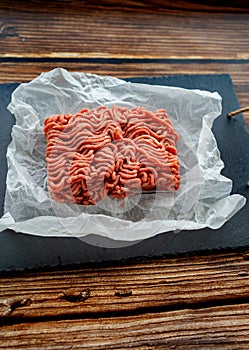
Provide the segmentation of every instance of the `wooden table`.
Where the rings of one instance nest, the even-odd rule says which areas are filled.
[[[0,349],[123,349],[127,348],[148,349],[249,349],[249,248],[238,251],[208,253],[204,255],[175,257],[167,259],[150,259],[138,261],[73,267],[5,274],[0,277]],[[249,9],[246,1],[226,1],[224,5],[211,1],[201,5],[194,1],[114,1],[110,0],[96,1],[10,1],[0,1],[0,83],[29,81],[42,72],[60,66],[69,70],[107,74],[119,77],[203,73],[229,73],[232,78],[241,106],[249,105]],[[245,116],[249,127],[249,112]]]

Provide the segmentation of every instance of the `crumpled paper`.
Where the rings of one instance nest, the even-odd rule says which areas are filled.
[[[133,242],[145,239],[164,232],[183,230],[194,230],[204,228],[218,229],[238,211],[243,207],[246,201],[243,196],[236,194],[230,195],[233,181],[219,174],[224,166],[221,159],[215,138],[211,130],[213,122],[221,113],[221,98],[218,93],[180,88],[131,83],[113,77],[79,73],[70,73],[64,69],[58,68],[47,73],[43,73],[31,82],[22,84],[13,92],[11,102],[7,109],[16,116],[16,123],[12,131],[12,139],[7,152],[8,168],[4,215],[0,220],[0,231],[9,228],[19,232],[43,236],[74,236],[83,239],[95,235],[104,241],[105,237],[117,241]],[[125,200],[125,206],[109,198],[105,201],[89,207],[73,204],[57,203],[51,198],[47,186],[46,157],[45,158],[46,142],[43,131],[43,123],[45,118],[53,114],[64,113],[75,113],[84,108],[94,108],[101,105],[110,106],[114,105],[127,107],[142,106],[149,110],[166,109],[175,128],[179,135],[177,146],[180,162],[181,186],[177,192],[140,193]]]

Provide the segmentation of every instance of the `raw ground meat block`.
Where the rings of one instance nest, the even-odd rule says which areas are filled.
[[[166,111],[162,109],[151,112],[141,107],[127,108],[114,106],[110,108],[102,106],[92,110],[84,109],[76,114],[54,115],[46,119],[44,123],[44,130],[47,142],[46,158],[47,162],[48,184],[49,190],[53,199],[59,202],[71,202],[86,205],[93,205],[109,196],[122,200],[126,197],[132,195],[138,191],[176,191],[180,185],[179,164],[176,146],[178,135],[174,130]]]

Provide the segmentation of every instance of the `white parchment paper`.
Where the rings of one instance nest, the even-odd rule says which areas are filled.
[[[74,236],[83,238],[92,234],[118,241],[138,241],[168,231],[185,229],[192,230],[208,227],[218,229],[245,205],[245,198],[237,194],[230,195],[232,184],[231,180],[219,174],[224,166],[215,139],[211,130],[213,122],[221,113],[221,98],[218,93],[212,93],[205,91],[131,83],[112,77],[78,73],[70,73],[64,69],[58,68],[47,73],[43,73],[30,83],[22,84],[13,92],[11,102],[8,108],[16,117],[16,123],[12,131],[12,139],[7,152],[8,168],[4,215],[0,220],[0,231],[9,228],[19,232],[44,236]],[[149,110],[166,109],[174,126],[180,137],[177,146],[180,163],[181,183],[180,190],[174,193],[170,192],[147,194],[140,193],[126,200],[125,206],[111,199],[97,205],[87,207],[74,204],[57,203],[51,199],[47,186],[46,157],[45,159],[46,143],[43,131],[43,123],[45,118],[53,114],[64,113],[75,113],[84,108],[94,108],[101,105],[110,106],[114,105],[127,107],[142,106]]]

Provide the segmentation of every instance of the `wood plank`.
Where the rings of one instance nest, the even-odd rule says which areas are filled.
[[[194,61],[156,62],[132,61],[118,61],[109,63],[100,61],[93,62],[81,61],[76,61],[40,62],[34,62],[30,61],[26,62],[14,61],[8,61],[0,62],[0,83],[17,82],[27,82],[33,79],[45,70],[45,72],[60,66],[72,71],[90,72],[97,74],[115,76],[121,78],[139,76],[152,76],[165,75],[188,74],[218,74],[225,73],[231,75],[240,104],[244,107],[249,105],[249,63],[241,61],[228,63],[218,61],[212,62]],[[249,111],[244,114],[249,129]]]
[[[61,13],[70,7],[73,12],[76,9],[81,10],[85,8],[104,8],[113,10],[120,9],[126,10],[129,9],[135,11],[143,11],[147,12],[149,11],[178,10],[190,10],[216,12],[245,12],[249,10],[248,0],[234,0],[220,1],[206,0],[205,3],[200,3],[194,0],[176,0],[173,2],[170,0],[103,0],[93,0],[90,2],[86,0],[64,0],[58,1],[51,1],[46,4],[46,8],[50,8],[51,11],[58,12],[59,5]],[[30,0],[31,7],[36,9],[40,7],[41,1]],[[3,3],[2,7],[6,8],[10,5],[10,1],[0,1]],[[11,5],[13,6],[14,1],[11,1]],[[25,4],[21,5],[25,7]]]
[[[58,57],[71,58],[99,57],[106,58],[200,58],[249,59],[249,12],[242,8],[240,13],[220,13],[205,11],[194,11],[175,9],[167,9],[154,11],[150,10],[143,11],[139,10],[134,11],[134,7],[117,7],[114,12],[113,7],[104,6],[100,7],[72,1],[69,6],[68,2],[57,2],[29,1],[30,2],[5,0],[0,2],[0,21],[1,25],[0,36],[0,57],[45,57],[54,58]]]
[[[113,266],[91,266],[83,268],[42,272],[29,272],[16,275],[2,276],[0,280],[0,314],[2,321],[6,322],[13,317],[25,318],[30,317],[58,317],[64,315],[98,315],[108,313],[146,312],[152,308],[159,310],[180,308],[207,303],[229,303],[237,299],[242,300],[249,300],[249,253],[231,253],[208,256],[153,260]]]
[[[236,305],[221,306],[204,309],[188,309],[166,312],[150,313],[123,317],[93,318],[60,320],[30,323],[23,323],[1,327],[0,332],[1,343],[0,349],[57,349],[121,349],[133,348],[142,350],[149,349],[194,349],[198,350],[217,349],[247,349],[249,345],[249,304],[240,304]]]

